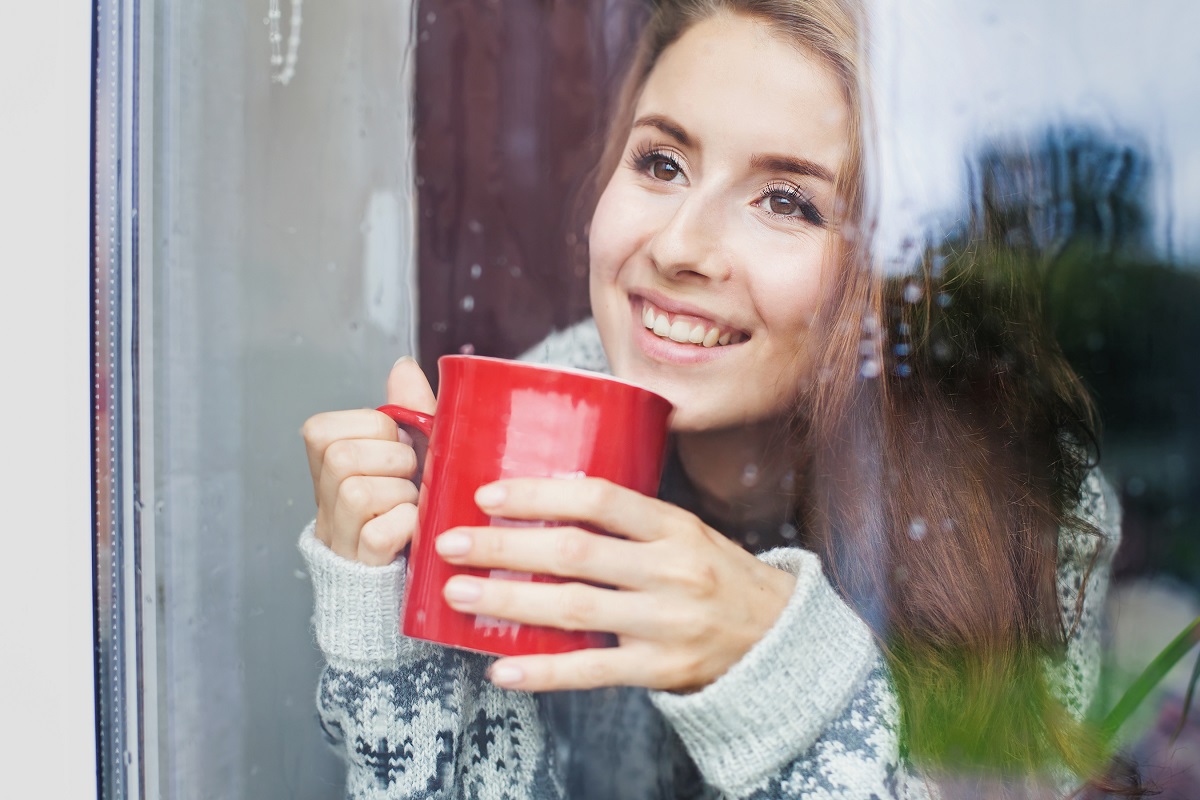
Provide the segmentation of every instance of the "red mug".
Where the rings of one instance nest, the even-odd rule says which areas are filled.
[[[447,581],[456,574],[558,583],[558,577],[450,565],[435,552],[434,539],[449,529],[461,526],[543,527],[559,523],[508,520],[489,516],[478,508],[473,497],[478,488],[499,479],[523,477],[598,477],[655,497],[662,470],[672,404],[668,400],[636,385],[596,373],[484,357],[453,355],[439,358],[440,387],[436,417],[391,405],[379,408],[401,425],[414,427],[428,437],[418,503],[418,524],[409,552],[403,601],[403,632],[406,636],[495,655],[551,654],[614,644],[608,633],[571,631],[524,624],[456,611],[445,602],[442,592]]]

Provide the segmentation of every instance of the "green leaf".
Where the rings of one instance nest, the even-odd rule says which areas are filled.
[[[1161,682],[1171,670],[1200,640],[1200,617],[1194,620],[1169,644],[1152,661],[1129,687],[1118,702],[1103,720],[1100,731],[1106,742],[1111,742],[1121,727]],[[1198,674],[1194,672],[1191,685],[1195,684]],[[1188,699],[1190,705],[1191,691],[1189,687]]]

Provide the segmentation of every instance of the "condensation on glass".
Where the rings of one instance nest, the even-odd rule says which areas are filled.
[[[354,4],[293,0],[169,4],[150,0],[102,0],[97,7],[94,301],[97,667],[103,797],[327,798],[341,792],[342,768],[323,742],[312,703],[321,660],[310,635],[311,590],[294,542],[314,511],[298,428],[314,412],[382,403],[384,375],[399,355],[417,355],[430,372],[437,356],[458,351],[510,357],[587,314],[586,221],[578,216],[614,79],[628,59],[643,9],[635,0],[578,3],[535,0],[399,0]],[[1056,3],[869,2],[876,251],[882,267],[902,275],[931,244],[977,236],[981,223],[1042,260],[1048,275],[1047,307],[1065,352],[1096,395],[1104,423],[1103,468],[1122,496],[1125,541],[1115,576],[1110,696],[1200,610],[1200,492],[1196,308],[1200,306],[1200,157],[1194,8],[1184,0],[1132,7],[1111,0]],[[1155,731],[1178,715],[1184,673],[1157,697],[1130,747],[1149,764],[1166,751]],[[936,535],[922,519],[910,534]]]

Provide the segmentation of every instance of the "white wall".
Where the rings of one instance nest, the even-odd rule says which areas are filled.
[[[89,196],[91,5],[87,0],[8,1],[0,4],[0,363],[4,369],[0,397],[0,453],[0,509],[0,641],[3,645],[0,669],[7,733],[1,754],[0,796],[17,797],[87,798],[96,796],[92,643],[89,344]]]

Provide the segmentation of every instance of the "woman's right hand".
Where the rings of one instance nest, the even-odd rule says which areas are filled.
[[[418,461],[410,438],[388,415],[369,409],[320,413],[308,419],[302,428],[317,506],[315,535],[337,555],[373,566],[390,564],[410,540],[416,527],[418,491],[413,481]],[[415,361],[408,357],[396,362],[387,380],[387,402],[432,415],[437,402],[425,376]]]

